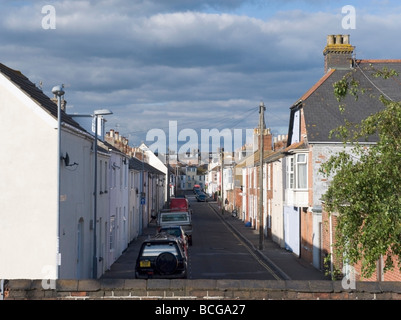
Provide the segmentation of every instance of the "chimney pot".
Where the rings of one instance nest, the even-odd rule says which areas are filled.
[[[335,36],[333,35],[328,35],[327,38],[327,45],[334,45],[335,43]]]
[[[65,112],[66,110],[67,101],[63,98],[61,100],[61,110]],[[58,104],[58,99],[56,95],[55,94],[53,98],[51,98],[51,102],[52,100],[57,106]]]
[[[341,35],[336,35],[336,44],[343,44],[343,36]]]

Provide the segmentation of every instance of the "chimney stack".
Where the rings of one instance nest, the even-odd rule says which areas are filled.
[[[272,150],[272,135],[270,129],[271,128],[267,128],[262,130],[263,143],[263,147],[264,151],[271,150]],[[260,139],[261,137],[259,128],[255,128],[254,131],[254,145],[253,149],[254,152],[259,149],[260,143]]]
[[[64,99],[64,95],[61,100],[61,110],[65,112],[66,110],[67,101]],[[57,106],[58,104],[58,99],[56,95],[55,94],[53,98],[51,98],[51,102],[52,100]]]
[[[351,69],[353,66],[352,59],[352,55],[355,47],[351,46],[350,41],[350,35],[327,35],[327,44],[323,52],[325,59],[325,74],[331,69]]]

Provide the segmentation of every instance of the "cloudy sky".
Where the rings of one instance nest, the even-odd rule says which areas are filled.
[[[349,34],[358,59],[401,59],[401,2],[397,0],[332,1],[306,0],[110,0],[95,1],[63,0],[34,1],[22,0],[0,0],[0,62],[14,69],[19,70],[51,96],[51,87],[60,84],[65,84],[68,113],[91,113],[94,109],[108,108],[114,112],[108,119],[106,130],[114,129],[129,139],[129,144],[135,146],[143,142],[150,146],[158,139],[153,136],[163,133],[168,137],[170,128],[176,124],[181,145],[186,136],[206,130],[245,132],[258,126],[258,106],[262,100],[266,106],[265,121],[275,135],[287,133],[290,106],[300,98],[323,74],[324,59],[322,54],[328,34]],[[355,19],[351,20],[351,12],[341,12],[346,4],[355,7]]]

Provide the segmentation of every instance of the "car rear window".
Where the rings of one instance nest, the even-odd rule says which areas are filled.
[[[165,232],[176,237],[180,237],[181,235],[181,231],[178,229],[163,229],[163,228],[159,231],[161,232]]]
[[[142,254],[143,257],[155,257],[157,256],[161,253],[168,252],[178,256],[178,252],[176,246],[172,243],[159,244],[147,243],[144,247]]]
[[[172,215],[167,214],[163,214],[161,217],[161,221],[164,222],[184,221],[188,221],[188,216],[185,214],[179,214],[175,213],[177,214],[170,214]]]

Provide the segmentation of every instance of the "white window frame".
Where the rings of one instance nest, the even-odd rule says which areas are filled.
[[[308,190],[308,154],[303,152],[304,153],[297,153],[288,157],[287,158],[286,174],[287,180],[287,188],[294,190]],[[300,177],[301,173],[303,173],[303,177]],[[304,157],[304,160],[299,158]]]
[[[287,185],[288,189],[295,189],[295,172],[294,156],[288,156],[287,159],[286,163],[287,163],[286,167]]]
[[[308,155],[305,153],[298,153],[300,154],[296,154],[296,189],[301,190],[306,190],[308,187],[308,162],[307,164]],[[299,160],[300,156],[304,156],[304,160]],[[301,174],[303,174],[303,177],[301,177]],[[301,171],[301,167],[303,168]]]

